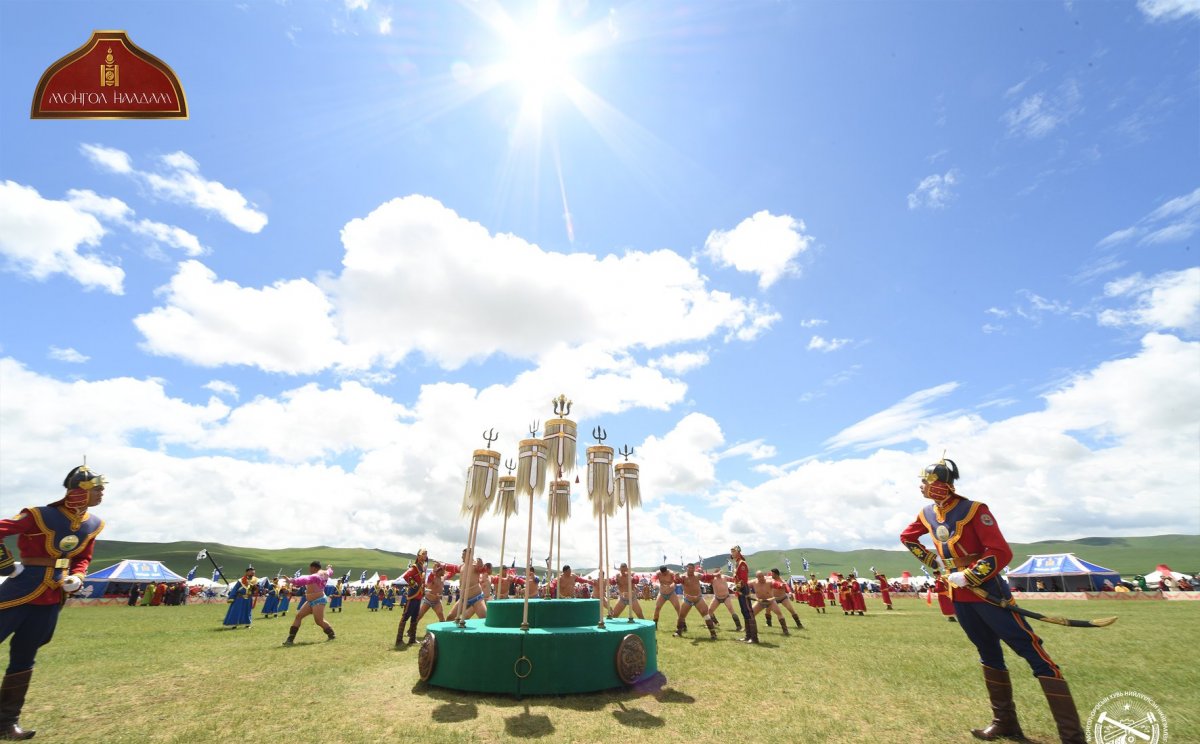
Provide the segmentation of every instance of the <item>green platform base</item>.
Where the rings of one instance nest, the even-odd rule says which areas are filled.
[[[463,629],[452,622],[432,623],[426,628],[434,641],[426,640],[422,648],[423,663],[428,664],[429,644],[437,649],[427,683],[439,687],[474,692],[530,695],[587,693],[628,686],[658,673],[655,625],[649,620],[606,619],[604,628],[597,627],[600,615],[599,599],[529,600],[530,630],[520,630],[524,600],[496,600],[488,603],[488,617],[484,620],[469,620]],[[632,682],[621,679],[630,676],[628,664],[619,669],[617,655],[623,641],[630,634],[638,637],[644,650],[644,668]]]

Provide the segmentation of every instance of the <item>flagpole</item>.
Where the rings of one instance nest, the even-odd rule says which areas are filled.
[[[218,575],[225,583],[227,587],[229,583],[219,567],[208,552],[206,548],[203,548],[197,558],[199,560],[206,558],[211,562]]]

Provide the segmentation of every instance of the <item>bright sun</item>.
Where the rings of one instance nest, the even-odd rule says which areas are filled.
[[[574,54],[569,39],[557,28],[553,13],[540,12],[534,21],[527,26],[514,28],[506,35],[509,48],[509,56],[504,66],[504,77],[520,88],[526,97],[540,100],[546,95],[563,89],[572,79],[570,63]]]

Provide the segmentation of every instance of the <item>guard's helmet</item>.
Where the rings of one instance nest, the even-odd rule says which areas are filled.
[[[86,465],[81,465],[71,470],[67,475],[63,483],[64,488],[71,490],[80,489],[89,491],[95,488],[102,488],[106,483],[105,478],[101,475],[93,473]]]
[[[922,480],[927,483],[941,482],[952,486],[955,480],[959,479],[959,472],[955,462],[948,459],[943,459],[937,463],[927,466],[922,473]]]

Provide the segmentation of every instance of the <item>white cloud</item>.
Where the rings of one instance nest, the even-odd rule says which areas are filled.
[[[1189,193],[1170,199],[1139,220],[1135,225],[1114,231],[1097,243],[1097,248],[1108,249],[1139,237],[1139,244],[1153,244],[1177,242],[1187,239],[1200,228],[1200,187]]]
[[[378,21],[377,29],[379,34],[384,35],[388,35],[392,34],[393,24],[392,18],[388,15],[381,15]]]
[[[1190,17],[1200,17],[1200,0],[1138,0],[1137,7],[1152,21],[1169,21],[1183,19]]]
[[[89,356],[83,354],[75,349],[70,347],[62,348],[52,345],[49,349],[48,356],[53,359],[60,361],[71,363],[83,363],[89,360]]]
[[[245,288],[218,278],[200,263],[186,262],[165,292],[166,304],[134,320],[151,351],[208,366],[244,364],[295,374],[336,366],[345,373],[366,370],[374,364],[388,369],[416,352],[448,370],[496,354],[538,360],[559,346],[586,346],[617,353],[703,340],[723,331],[726,339],[752,340],[780,318],[761,304],[709,288],[695,266],[671,250],[603,256],[547,252],[512,235],[491,235],[481,225],[463,219],[431,198],[415,196],[388,202],[364,218],[348,222],[342,234],[345,251],[341,276],[320,278],[318,285],[303,279],[281,281],[266,289]],[[587,291],[566,291],[541,276],[587,276]],[[432,307],[450,307],[449,312],[430,312]],[[698,357],[680,357],[680,361],[697,362]]]
[[[913,393],[887,409],[874,414],[842,430],[825,442],[832,449],[851,447],[859,450],[906,442],[912,440],[919,426],[937,416],[929,405],[955,391],[959,383],[949,382]]]
[[[705,241],[704,254],[720,266],[731,266],[739,271],[759,274],[759,287],[765,290],[785,275],[800,273],[794,260],[809,248],[812,238],[805,234],[805,223],[788,215],[774,216],[764,209],[744,220],[731,231],[713,230]]]
[[[1006,125],[1010,136],[1022,136],[1029,139],[1041,139],[1072,119],[1076,115],[1082,111],[1082,95],[1077,84],[1073,79],[1069,79],[1052,92],[1040,91],[1023,99],[1017,106],[1006,111],[1002,118]]]
[[[1147,279],[1138,274],[1106,284],[1104,290],[1108,298],[1132,298],[1135,307],[1128,309],[1106,309],[1098,315],[1100,325],[1123,327],[1134,326],[1152,330],[1177,330],[1192,334],[1200,333],[1200,268],[1193,267],[1182,271],[1164,272]]]
[[[908,209],[913,210],[923,207],[933,209],[942,209],[955,198],[954,187],[958,184],[959,176],[957,169],[952,168],[944,174],[932,174],[922,179],[914,191],[907,196]]]
[[[139,171],[133,168],[130,156],[122,151],[98,145],[83,144],[80,148],[85,157],[106,170],[130,176],[149,187],[155,196],[213,213],[245,232],[258,233],[267,225],[267,216],[253,205],[239,191],[201,176],[198,162],[185,152],[168,153],[160,158],[166,172]]]
[[[850,339],[837,338],[827,339],[819,335],[812,336],[806,350],[824,352],[828,353],[839,349],[850,343]]]
[[[226,381],[218,380],[213,380],[203,385],[204,389],[207,389],[220,395],[225,395],[233,398],[236,400],[239,396],[239,392],[237,386]]]
[[[81,144],[80,151],[91,161],[104,169],[114,173],[125,174],[133,173],[132,161],[129,155],[123,151],[99,145],[87,144]]]
[[[326,368],[345,353],[331,316],[332,308],[323,292],[308,280],[281,281],[262,289],[245,288],[228,281],[218,281],[214,273],[198,261],[189,260],[182,263],[169,285],[161,291],[166,304],[134,318],[134,324],[145,338],[143,347],[153,354],[180,358],[202,366],[251,365],[273,372],[310,373]]]
[[[745,457],[751,460],[760,460],[772,458],[778,454],[775,446],[768,444],[761,438],[747,442],[743,442],[726,449],[717,456],[721,460],[733,457]]]
[[[119,266],[85,250],[98,247],[106,231],[96,218],[68,202],[43,198],[35,189],[5,180],[0,186],[0,254],[4,257],[6,270],[38,280],[44,280],[55,274],[65,274],[88,289],[99,288],[118,295],[123,293],[124,272]]]
[[[190,256],[203,254],[205,250],[195,235],[181,228],[145,219],[133,220],[134,210],[118,198],[110,197],[102,197],[89,190],[68,190],[68,202],[79,210],[95,215],[106,221],[122,226],[134,233],[152,238],[156,242],[180,249]]]
[[[709,362],[709,355],[705,352],[680,352],[670,355],[665,355],[650,361],[649,366],[653,368],[666,370],[677,375],[681,375],[704,366]]]

